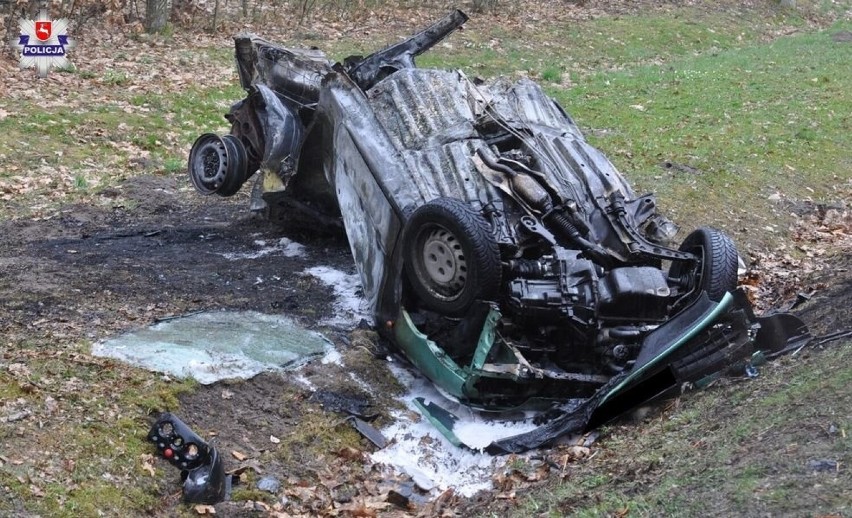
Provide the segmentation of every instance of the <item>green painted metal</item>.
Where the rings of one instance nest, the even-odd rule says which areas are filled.
[[[729,308],[733,301],[733,296],[727,292],[720,302],[703,318],[684,331],[678,339],[672,342],[663,352],[647,363],[634,371],[606,395],[602,400],[599,405],[603,404],[612,396],[656,366],[677,349],[693,338],[700,332],[715,321],[723,313]]]
[[[427,405],[423,398],[415,398],[413,401],[414,405],[420,410],[421,414],[425,416],[436,429],[454,445],[458,447],[466,448],[466,446],[456,435],[453,431],[456,416],[436,404],[431,402]]]
[[[464,400],[468,397],[464,390],[465,381],[468,377],[468,373],[460,367],[436,344],[416,328],[409,315],[405,309],[401,309],[400,316],[394,324],[394,335],[397,343],[403,350],[407,358],[429,379],[451,395]]]
[[[470,366],[471,370],[475,372],[481,370],[495,342],[495,328],[502,315],[496,308],[492,307],[487,316]]]

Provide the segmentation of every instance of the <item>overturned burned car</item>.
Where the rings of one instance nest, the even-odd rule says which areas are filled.
[[[643,401],[747,359],[757,348],[782,347],[794,335],[805,335],[807,329],[792,317],[757,320],[743,296],[736,293],[738,256],[732,240],[720,231],[701,227],[678,244],[671,244],[678,227],[657,212],[653,195],[637,196],[610,161],[586,141],[570,116],[533,81],[473,80],[461,72],[416,68],[413,59],[462,25],[468,18],[458,10],[417,35],[367,57],[354,56],[333,64],[319,51],[284,48],[252,35],[236,37],[236,59],[240,80],[248,95],[225,115],[233,127],[229,135],[202,134],[191,149],[188,172],[194,185],[202,194],[234,195],[256,172],[251,207],[273,218],[302,218],[310,225],[343,226],[378,327],[418,369],[450,396],[472,406],[489,409],[541,407],[579,398],[586,402],[531,433],[494,443],[491,452],[516,451],[549,443],[563,433],[594,426]]]

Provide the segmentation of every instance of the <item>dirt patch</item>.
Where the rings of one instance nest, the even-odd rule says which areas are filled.
[[[842,42],[852,42],[852,32],[844,30],[833,33],[831,36],[832,40],[839,43]]]
[[[279,253],[253,258],[251,253],[284,238],[296,241],[306,236],[271,227],[231,204],[213,200],[203,206],[175,189],[175,179],[168,177],[147,177],[122,185],[123,204],[104,208],[81,204],[64,208],[54,220],[19,220],[0,224],[7,245],[0,256],[6,274],[0,284],[0,297],[6,310],[0,318],[2,328],[31,327],[41,321],[81,321],[87,325],[83,335],[94,339],[130,326],[148,323],[154,318],[213,308],[250,309],[261,311],[284,311],[298,317],[313,319],[331,314],[332,290],[299,272],[319,262],[349,272],[354,269],[343,237],[315,239],[302,257],[288,257]]]
[[[807,323],[815,335],[823,335],[845,329],[852,329],[852,257],[848,254],[837,255],[831,262],[826,269],[813,276],[806,285],[805,289],[811,289],[811,299],[796,312]]]
[[[250,310],[287,315],[314,329],[334,315],[334,289],[304,272],[308,267],[321,265],[354,274],[349,248],[343,236],[306,236],[303,230],[272,226],[249,215],[246,200],[198,199],[175,177],[153,176],[134,179],[100,195],[107,203],[66,206],[52,219],[0,222],[5,245],[0,253],[4,274],[0,282],[0,324],[6,348],[0,356],[0,373],[18,403],[3,406],[1,466],[10,467],[9,452],[51,448],[53,433],[70,420],[88,419],[83,408],[68,407],[67,381],[62,387],[33,373],[27,363],[37,359],[52,374],[90,384],[87,397],[128,390],[127,379],[147,379],[139,390],[155,390],[150,384],[157,375],[130,369],[110,360],[87,357],[83,344],[150,324],[159,319],[210,309]],[[315,388],[360,397],[366,412],[378,416],[378,427],[401,389],[376,355],[386,353],[370,330],[321,327],[344,361],[317,362],[295,373],[260,375],[250,380],[198,387],[177,401],[152,403],[149,412],[173,410],[223,451],[228,468],[249,467],[235,493],[236,503],[225,504],[224,512],[241,510],[245,500],[275,501],[277,496],[253,489],[262,472],[299,487],[332,479],[322,473],[341,462],[350,466],[333,480],[363,479],[362,454],[372,448],[339,413],[324,411],[322,401],[309,399]],[[152,513],[172,516],[175,512],[178,472],[168,470],[157,477],[159,499],[148,504]],[[347,499],[327,489],[316,508],[296,498],[296,510],[324,509]],[[24,480],[41,469],[36,459],[13,457],[16,474]],[[133,411],[127,439],[136,443],[144,436],[147,417]],[[87,367],[72,374],[58,362],[76,360]],[[0,502],[0,509],[20,508],[21,502]],[[247,460],[243,464],[230,455],[232,451],[242,452]],[[43,431],[38,421],[48,418],[52,425]],[[357,365],[363,377],[346,365]]]

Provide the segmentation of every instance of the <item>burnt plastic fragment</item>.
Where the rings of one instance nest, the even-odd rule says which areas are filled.
[[[347,414],[367,420],[371,420],[379,415],[374,412],[370,412],[371,403],[366,397],[321,389],[316,391],[310,396],[309,400],[320,404],[325,410],[335,412]]]
[[[806,325],[797,317],[788,313],[778,313],[767,316],[757,318],[760,328],[755,339],[755,346],[766,353],[770,360],[798,348],[812,340],[812,336]]]
[[[365,421],[355,416],[350,416],[347,420],[351,422],[353,426],[359,433],[370,441],[379,449],[383,449],[387,444],[387,440],[381,432],[380,432],[374,427]]]
[[[148,438],[156,447],[159,454],[171,464],[181,470],[181,478],[183,482],[183,500],[188,503],[213,504],[223,501],[227,492],[226,478],[221,458],[215,448],[204,441],[178,418],[170,413],[163,413],[149,430]]]

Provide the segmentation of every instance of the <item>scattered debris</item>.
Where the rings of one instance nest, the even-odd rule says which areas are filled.
[[[142,469],[149,473],[152,477],[156,475],[155,469],[153,465],[154,457],[152,454],[141,454],[140,458],[142,465]]]
[[[169,413],[163,413],[152,426],[147,439],[154,444],[160,456],[176,467],[181,470],[181,477],[183,481],[183,500],[188,503],[213,504],[223,501],[227,495],[230,478],[226,477],[221,459],[216,449],[204,441],[177,417]]]
[[[387,440],[381,432],[365,421],[355,416],[351,416],[348,420],[352,423],[356,430],[371,442],[379,449],[383,449],[387,444]]]
[[[237,460],[242,462],[248,458],[248,456],[236,450],[231,450],[231,455]]]
[[[256,484],[256,489],[263,491],[273,494],[277,494],[280,488],[280,481],[276,478],[272,476],[265,476],[260,478]]]
[[[808,468],[814,472],[840,472],[841,463],[835,460],[820,459],[818,460],[812,460],[808,462]]]

